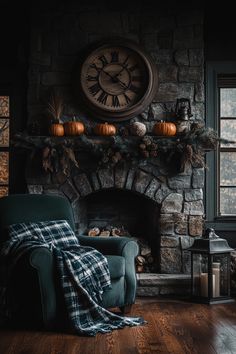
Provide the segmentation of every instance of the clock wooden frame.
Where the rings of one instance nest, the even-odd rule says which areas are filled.
[[[109,121],[116,122],[128,120],[143,112],[147,106],[151,103],[158,89],[158,73],[157,68],[151,57],[137,44],[129,40],[120,38],[115,38],[95,43],[80,59],[79,68],[76,75],[75,92],[77,98],[79,98],[85,109],[95,118],[105,121]],[[116,65],[112,67],[111,62],[102,63],[102,57],[105,55],[97,56],[97,53],[105,53],[107,58],[107,53],[111,52],[113,48],[117,48],[123,53],[128,52],[127,58],[133,55],[141,67],[142,78],[138,88],[136,86],[134,93],[130,91],[134,86],[132,83],[131,69],[128,58],[128,65],[118,61]],[[130,102],[125,102],[124,107],[110,106],[105,104],[105,98],[111,94],[103,93],[107,90],[117,90],[119,85],[122,91],[123,87],[125,91],[117,96],[123,95]],[[93,70],[98,70],[97,76],[92,76],[88,74],[91,67],[96,68]],[[106,82],[106,89],[100,88],[99,92],[97,87],[102,78],[104,86]],[[117,74],[110,74],[113,67],[122,68]],[[93,62],[99,58],[103,66],[99,68]],[[123,81],[120,81],[118,74],[123,71]],[[134,95],[133,102],[129,97],[127,98],[129,92]],[[117,101],[117,97],[113,96],[111,98]],[[127,84],[123,83],[124,79],[127,80]],[[108,77],[105,82],[104,77]],[[87,81],[92,79],[94,82]],[[101,74],[102,70],[105,75]]]

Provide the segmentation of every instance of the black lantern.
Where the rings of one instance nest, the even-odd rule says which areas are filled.
[[[181,99],[177,99],[176,104],[175,110],[175,114],[177,118],[184,121],[189,120],[190,117],[192,117],[190,101],[190,99],[186,98],[179,98]]]
[[[230,302],[234,301],[230,296],[230,252],[234,250],[228,246],[228,242],[215,234],[214,229],[207,229],[204,236],[201,238],[197,238],[189,249],[191,253],[191,291],[192,299],[196,301],[209,304]]]

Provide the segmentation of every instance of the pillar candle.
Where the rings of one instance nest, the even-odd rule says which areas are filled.
[[[201,273],[200,280],[201,292],[201,296],[206,297],[208,297],[208,273]],[[213,274],[212,277],[212,291],[214,297],[215,291],[215,274]]]

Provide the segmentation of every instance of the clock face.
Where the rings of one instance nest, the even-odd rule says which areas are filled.
[[[88,105],[98,116],[98,118],[114,120],[130,119],[133,116],[141,112],[144,108],[144,103],[150,103],[151,95],[156,87],[154,68],[150,61],[136,45],[124,45],[120,44],[116,45],[107,44],[97,48],[88,55],[82,65],[80,73],[80,78],[81,88],[85,101]]]

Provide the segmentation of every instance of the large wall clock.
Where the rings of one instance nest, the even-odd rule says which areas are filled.
[[[158,85],[158,80],[157,69],[151,58],[136,44],[125,39],[112,39],[98,45],[89,52],[81,63],[79,73],[79,94],[88,110],[93,113],[94,117],[105,120],[116,121],[127,120],[141,113],[151,102],[157,91]]]

